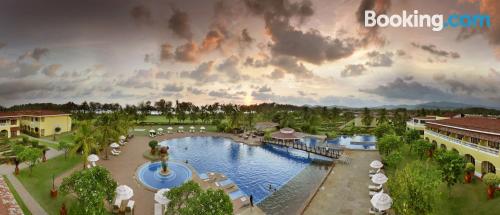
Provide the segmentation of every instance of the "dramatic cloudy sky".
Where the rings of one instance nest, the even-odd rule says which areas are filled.
[[[0,3],[0,104],[5,106],[29,102],[101,101],[134,104],[142,100],[179,99],[201,104],[217,101],[238,103],[273,102],[299,104],[344,105],[358,107],[392,104],[412,104],[430,101],[451,101],[500,107],[500,1],[490,0],[414,0],[213,0],[142,0],[94,0],[78,1],[56,0],[5,0]],[[452,29],[436,32],[426,29],[380,28],[365,29],[362,25],[364,9],[372,9],[390,14],[417,9],[422,13],[486,13],[492,17],[492,28],[479,30]]]

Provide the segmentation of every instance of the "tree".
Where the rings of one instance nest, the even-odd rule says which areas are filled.
[[[494,194],[497,186],[500,182],[500,179],[494,174],[496,173],[487,173],[482,177],[483,181],[488,187],[487,191],[488,195],[488,199],[492,199],[494,198]]]
[[[192,181],[188,181],[181,186],[180,187],[171,189],[166,195],[170,200],[166,214],[177,214],[182,215],[201,214],[218,215],[233,214],[233,206],[229,196],[225,194],[223,190],[215,190],[209,189],[205,191],[196,183]]]
[[[414,145],[415,149],[416,152],[420,159],[422,159],[425,154],[426,153],[427,153],[431,150],[432,150],[433,145],[429,142],[421,139],[419,140],[414,141],[412,145]]]
[[[374,128],[373,132],[376,137],[379,138],[383,137],[386,134],[394,134],[394,130],[392,126],[390,124],[386,123],[380,123]]]
[[[70,211],[75,214],[107,214],[106,209],[104,204],[104,200],[111,201],[114,197],[117,184],[112,177],[108,170],[102,167],[98,166],[96,167],[75,172],[68,177],[64,178],[59,190],[64,194],[73,194],[78,201],[73,205]]]
[[[378,142],[377,144],[380,152],[387,156],[388,155],[394,150],[397,150],[401,145],[401,141],[399,137],[399,136],[392,134],[387,134],[389,135],[384,135]]]
[[[54,130],[53,140],[55,141],[56,137],[56,133],[57,135],[61,130],[61,128],[59,127],[55,127]]]
[[[384,163],[385,163],[390,167],[394,167],[396,169],[398,165],[401,161],[402,160],[402,156],[400,152],[398,151],[394,151],[396,152],[393,152],[384,158]]]
[[[95,136],[95,130],[93,124],[92,126],[92,122],[87,120],[80,123],[79,127],[76,132],[75,135],[75,143],[71,149],[70,152],[71,155],[75,155],[77,152],[82,151],[83,167],[85,169],[86,160],[89,154],[90,154],[94,151],[97,151],[99,147],[98,146]]]
[[[158,145],[158,141],[154,140],[150,140],[148,144],[151,149],[151,154],[153,155],[155,152],[155,150]]]
[[[365,107],[363,111],[362,118],[362,124],[365,126],[369,127],[371,124],[373,120],[373,117],[371,116],[370,109],[369,109]]]
[[[457,153],[452,151],[440,150],[436,156],[436,160],[441,171],[442,181],[446,183],[449,188],[458,182],[463,173],[463,170],[465,166],[466,162],[465,158]]]
[[[440,183],[439,178],[439,171],[434,168],[433,166],[426,162],[419,161],[415,161],[405,166],[403,169],[396,171],[395,175],[388,182],[388,186],[391,192],[391,196],[393,197],[393,207],[397,214],[406,215],[421,215],[430,214],[433,210],[435,206],[435,202],[439,192],[438,187]]]
[[[30,175],[32,174],[32,170],[33,168],[39,160],[42,155],[42,150],[38,148],[28,147],[24,147],[24,149],[23,150],[19,152],[18,156],[21,161],[23,162],[27,162],[29,166],[30,170]]]
[[[60,141],[58,144],[58,148],[59,150],[63,150],[64,152],[65,160],[67,157],[68,152],[71,148],[71,144],[67,143],[69,142],[64,141]]]
[[[383,108],[379,110],[378,115],[378,120],[377,124],[382,123],[386,123],[388,121],[387,116],[387,112],[385,108]]]
[[[405,143],[410,145],[410,151],[411,153],[412,149],[414,141],[419,140],[421,135],[419,131],[414,129],[410,129],[405,131],[404,136]]]

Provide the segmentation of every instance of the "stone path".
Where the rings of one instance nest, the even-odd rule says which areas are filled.
[[[349,151],[349,157],[353,159],[350,164],[337,164],[320,189],[304,212],[305,215],[337,214],[348,215],[367,214],[370,207],[371,207],[370,200],[368,193],[368,185],[370,185],[370,181],[368,176],[369,166],[370,162],[376,159],[380,159],[379,152],[377,151]]]
[[[23,215],[23,211],[22,210],[16,201],[6,182],[3,177],[0,177],[0,214],[11,215]]]

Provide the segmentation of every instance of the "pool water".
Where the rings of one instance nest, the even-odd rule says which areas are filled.
[[[359,135],[351,136],[343,135],[334,139],[328,140],[327,139],[327,144],[340,145],[350,149],[376,150],[376,144],[377,140],[375,136],[371,135]]]
[[[320,157],[311,155],[309,158],[307,153],[295,150],[287,150],[283,148],[268,145],[260,146],[251,146],[244,144],[235,142],[229,139],[218,137],[186,137],[163,141],[161,144],[170,146],[169,154],[170,160],[187,161],[198,173],[217,172],[222,173],[235,182],[245,195],[253,195],[254,203],[257,204],[265,199],[271,194],[279,189],[308,166],[309,166],[312,160]],[[236,193],[237,195],[241,195],[241,193]]]
[[[319,142],[319,140],[317,138],[313,137],[305,137],[301,138],[300,142],[308,146],[309,147],[315,147]]]

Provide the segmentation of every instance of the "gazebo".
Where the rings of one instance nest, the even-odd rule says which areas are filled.
[[[301,139],[301,135],[295,132],[295,130],[291,128],[283,128],[278,131],[271,134],[271,139],[274,141],[286,143],[293,142],[295,142]]]

